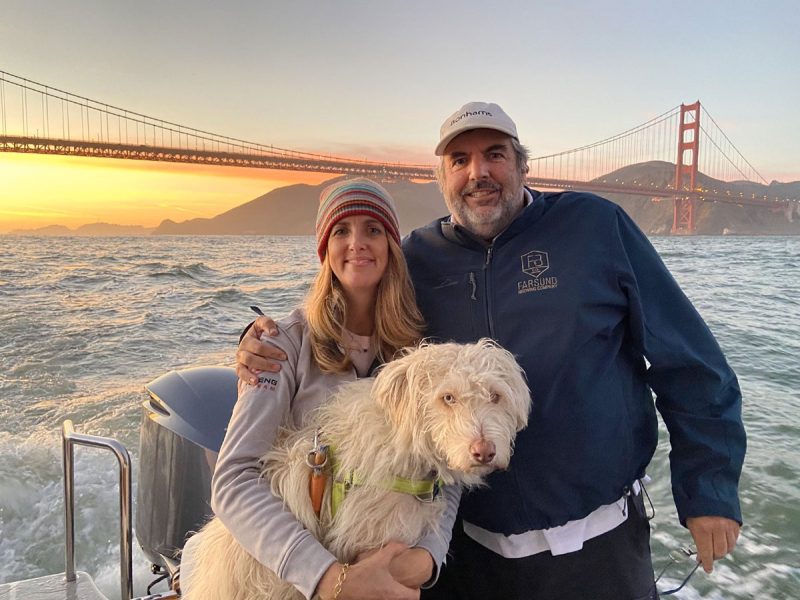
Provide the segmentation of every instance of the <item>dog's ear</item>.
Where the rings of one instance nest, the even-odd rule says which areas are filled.
[[[527,426],[531,405],[531,396],[528,388],[520,374],[516,374],[516,381],[512,385],[512,395],[511,399],[513,408],[513,413],[516,419],[516,431],[519,432]]]
[[[372,395],[376,403],[383,409],[389,420],[395,433],[407,444],[411,444],[416,429],[416,425],[420,419],[416,381],[418,377],[417,369],[423,348],[407,354],[384,365],[378,374],[372,388]]]
[[[496,368],[503,381],[510,391],[509,401],[511,406],[511,410],[516,422],[516,431],[519,432],[527,426],[531,403],[531,396],[526,381],[524,372],[511,353],[498,345],[491,342],[491,346],[484,346],[495,355]]]

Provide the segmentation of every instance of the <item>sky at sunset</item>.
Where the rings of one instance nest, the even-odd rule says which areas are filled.
[[[521,138],[536,156],[581,146],[631,128],[682,103],[699,99],[732,141],[767,180],[800,181],[800,70],[800,11],[794,1],[675,1],[542,2],[534,0],[480,1],[269,1],[143,0],[135,3],[100,0],[3,0],[0,21],[0,70],[128,110],[228,136],[293,149],[371,159],[430,163],[441,120],[470,99],[498,102],[515,119]],[[162,221],[214,216],[280,186],[301,181],[320,182],[320,175],[132,161],[0,153],[0,232],[57,224],[71,226],[97,222],[154,226]]]

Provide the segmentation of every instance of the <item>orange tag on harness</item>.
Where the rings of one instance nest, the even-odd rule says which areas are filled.
[[[315,514],[319,519],[325,489],[327,480],[327,475],[322,468],[312,468],[309,483],[309,492],[312,505]],[[325,464],[327,460],[327,456],[326,452],[318,451],[311,453],[314,455],[309,457],[315,466],[320,467]]]

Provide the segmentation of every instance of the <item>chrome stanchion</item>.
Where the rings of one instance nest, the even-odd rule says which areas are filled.
[[[133,597],[132,558],[132,509],[131,460],[127,449],[115,439],[76,433],[71,420],[65,420],[62,429],[63,464],[64,472],[65,530],[65,572],[67,581],[75,581],[74,534],[74,445],[81,445],[107,449],[113,452],[119,464],[119,502],[120,524],[120,564],[121,596],[122,600],[129,600]]]

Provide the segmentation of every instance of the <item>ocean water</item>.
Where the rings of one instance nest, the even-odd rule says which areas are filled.
[[[274,317],[284,314],[300,301],[318,266],[311,237],[241,237],[57,238],[0,237],[0,583],[64,571],[60,427],[63,419],[72,418],[79,431],[118,438],[131,451],[136,475],[140,405],[145,398],[143,385],[170,369],[209,364],[232,365],[239,331],[253,317],[247,306],[257,304]],[[745,524],[735,555],[718,563],[712,576],[699,571],[675,597],[693,599],[800,599],[800,249],[800,237],[689,237],[653,239],[671,270],[712,328],[740,379],[749,445],[741,486]],[[119,597],[116,462],[110,454],[80,447],[76,451],[76,559],[78,569],[90,572],[109,599]],[[656,571],[669,564],[669,552],[692,541],[678,523],[669,490],[668,443],[663,425],[660,446],[649,470],[649,491],[655,507],[652,544]],[[135,594],[142,595],[153,578],[141,550],[134,548]],[[689,559],[667,570],[661,587],[675,587],[692,567]]]

